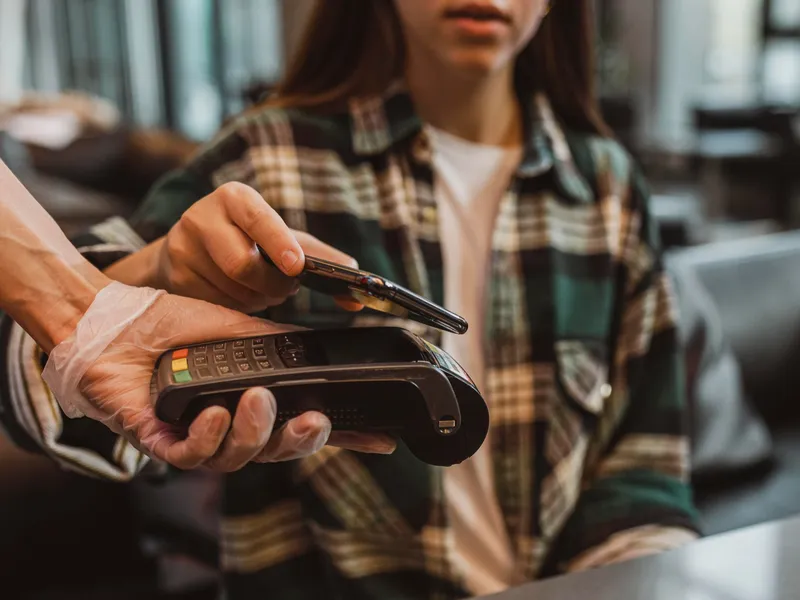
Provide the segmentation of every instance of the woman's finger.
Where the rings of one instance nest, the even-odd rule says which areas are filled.
[[[254,291],[231,278],[211,257],[207,256],[202,265],[196,268],[197,273],[224,296],[234,300],[224,305],[248,313],[253,313],[281,303],[295,290],[291,285],[291,279],[272,269],[276,278],[281,278],[290,282],[289,286],[281,284],[275,285],[275,293],[260,292]]]
[[[347,297],[336,297],[335,300],[338,305],[344,309],[351,312],[358,312],[364,309],[364,305],[354,299]]]
[[[358,263],[354,258],[339,250],[321,241],[314,236],[306,232],[298,231],[293,232],[306,255],[322,259],[354,269],[358,269]]]
[[[258,192],[248,186],[238,183],[230,183],[219,188],[217,192],[223,200],[228,216],[249,238],[261,246],[284,274],[291,277],[297,276],[303,270],[304,260],[303,250],[292,232],[278,214],[264,199]]]
[[[352,257],[321,241],[312,235],[305,232],[295,231],[295,235],[303,248],[306,255],[322,259],[354,269],[358,269],[358,262]],[[365,308],[361,303],[351,297],[342,296],[335,298],[337,304],[341,307],[351,312],[357,312]]]
[[[362,453],[383,454],[391,454],[396,450],[397,444],[396,440],[391,436],[384,434],[376,434],[360,432],[344,431],[333,431],[330,436],[327,445]]]
[[[240,289],[242,295],[251,298],[263,298],[278,299],[271,304],[280,303],[295,290],[296,281],[293,277],[289,277],[268,264],[258,251],[254,242],[237,226],[209,228],[203,232],[203,245],[217,273],[222,274]]]
[[[240,312],[246,313],[251,312],[250,307],[233,297],[230,293],[226,292],[200,272],[199,268],[195,270],[186,265],[172,275],[172,281],[175,282],[174,292],[188,298],[192,298]]]

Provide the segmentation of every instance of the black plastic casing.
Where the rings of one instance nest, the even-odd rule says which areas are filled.
[[[159,419],[186,428],[202,410],[213,405],[225,406],[233,415],[242,392],[252,387],[265,387],[275,395],[278,409],[276,428],[292,418],[308,411],[318,411],[329,417],[334,430],[371,431],[389,433],[402,439],[417,458],[431,465],[448,466],[459,463],[473,455],[485,440],[489,425],[488,409],[480,393],[463,370],[449,355],[409,331],[393,328],[354,328],[350,329],[291,332],[290,337],[310,349],[325,347],[336,335],[336,344],[347,346],[348,364],[331,364],[322,356],[310,356],[309,364],[304,366],[285,366],[277,349],[288,334],[262,336],[267,357],[274,368],[256,373],[221,376],[179,384],[172,381],[171,351],[164,354],[156,363],[151,388]],[[375,347],[384,342],[391,335],[403,360],[376,362]]]

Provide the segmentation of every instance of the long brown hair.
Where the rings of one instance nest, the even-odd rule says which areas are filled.
[[[392,0],[318,0],[300,46],[269,104],[321,109],[343,106],[352,97],[382,94],[403,73],[405,49],[400,22]],[[535,36],[517,57],[516,76],[518,91],[528,95],[542,90],[551,101],[555,113],[566,126],[576,130],[607,135],[609,131],[600,114],[595,90],[594,49],[594,26],[590,0],[554,0],[552,8]]]

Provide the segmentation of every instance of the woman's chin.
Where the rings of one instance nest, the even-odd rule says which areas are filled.
[[[502,71],[511,64],[513,64],[513,55],[500,52],[496,49],[492,48],[471,48],[469,49],[461,49],[450,55],[448,62],[448,66],[455,71],[471,77],[487,77]]]

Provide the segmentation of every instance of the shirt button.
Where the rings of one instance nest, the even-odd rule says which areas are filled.
[[[611,385],[607,383],[604,383],[601,387],[600,391],[601,395],[604,399],[608,399],[611,395],[613,390]]]
[[[436,209],[431,206],[427,206],[422,209],[422,217],[425,222],[429,223],[433,223],[436,219]]]

